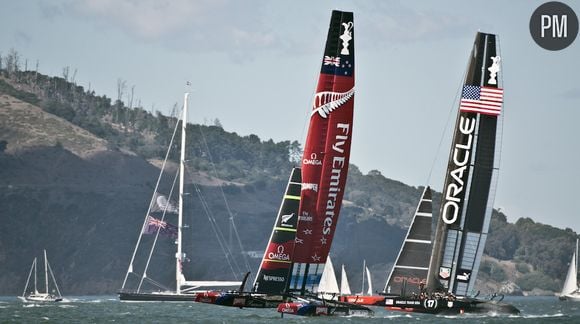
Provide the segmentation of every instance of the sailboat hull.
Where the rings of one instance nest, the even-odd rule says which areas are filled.
[[[384,306],[385,304],[385,300],[386,300],[385,296],[379,296],[373,295],[369,296],[353,295],[349,295],[345,296],[340,296],[338,301],[345,302],[359,305],[374,306]]]
[[[192,302],[196,301],[197,294],[179,294],[171,292],[163,292],[155,293],[157,292],[149,293],[125,292],[119,292],[119,299],[122,301],[185,301]]]
[[[289,302],[291,298],[280,295],[270,295],[246,293],[241,294],[239,293],[221,293],[216,296],[207,296],[207,294],[197,294],[200,296],[195,300],[198,302],[213,304],[223,306],[243,308],[276,308],[281,303]]]
[[[515,306],[497,301],[491,300],[482,300],[470,298],[466,298],[454,300],[449,300],[445,298],[428,299],[395,297],[391,298],[387,297],[385,301],[386,310],[399,311],[449,315],[453,315],[469,313],[482,314],[490,313],[499,314],[506,314],[515,315],[521,313]]]
[[[30,295],[28,296],[22,297],[20,298],[24,301],[31,302],[59,302],[63,300],[61,297],[53,296],[55,295]]]
[[[283,315],[288,314],[302,316],[353,316],[370,317],[375,313],[365,306],[328,300],[317,299],[304,302],[282,303],[278,305],[277,311]]]
[[[571,294],[559,296],[559,300],[564,301],[571,301],[580,302],[580,293],[573,293]]]

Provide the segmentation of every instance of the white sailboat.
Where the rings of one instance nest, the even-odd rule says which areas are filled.
[[[373,294],[373,289],[372,284],[371,275],[370,271],[366,265],[366,260],[363,260],[363,264],[362,283],[361,291],[358,295],[362,296],[366,295],[370,295],[369,296]],[[367,284],[367,290],[365,294],[365,278],[366,276]]]
[[[138,286],[136,290],[128,290],[127,285],[127,281],[130,274],[135,274],[133,265],[141,240],[142,236],[146,231],[147,226],[152,222],[156,223],[156,231],[158,236],[163,230],[167,231],[171,225],[162,219],[159,220],[149,216],[149,210],[144,221],[140,235],[135,248],[125,277],[119,295],[120,300],[131,301],[196,301],[198,292],[206,292],[216,287],[239,287],[242,281],[190,281],[185,278],[182,267],[187,258],[182,248],[183,242],[182,230],[185,226],[183,222],[185,170],[185,163],[186,159],[185,155],[188,101],[189,93],[185,93],[184,98],[184,105],[181,120],[181,146],[179,172],[179,198],[177,210],[174,208],[169,201],[159,204],[162,207],[164,215],[171,209],[178,213],[178,224],[171,234],[175,236],[176,249],[175,260],[175,277],[176,283],[175,290],[168,289],[164,291],[143,292],[141,288],[145,279],[156,285],[161,286],[147,276],[147,269],[154,249],[151,249],[147,263],[143,272]],[[157,187],[159,184],[159,178],[150,206],[154,206],[153,201],[157,199]]]
[[[347,295],[351,294],[351,291],[346,272],[344,265],[342,265],[341,274],[340,289],[335,275],[333,264],[329,255],[326,262],[324,270],[320,280],[318,291],[318,297],[327,300],[338,300],[339,296]],[[370,277],[370,271],[369,274]]]
[[[44,268],[45,288],[45,292],[39,292],[37,286],[37,258],[34,258],[30,270],[22,296],[19,297],[21,300],[31,302],[57,302],[62,301],[62,297],[51,268],[48,262],[46,251],[44,249]],[[30,291],[28,286],[29,286],[31,276],[34,271],[34,290]],[[53,294],[49,290],[49,278],[48,276],[49,272],[52,279],[54,285]]]
[[[347,276],[345,268],[343,263],[342,267],[341,276],[340,295],[347,295],[351,294],[351,291]]]
[[[332,262],[330,256],[329,256],[326,261],[325,265],[320,281],[318,288],[318,297],[327,300],[336,300],[339,293],[340,293]]]
[[[578,241],[577,239],[576,248],[573,254],[564,284],[561,292],[559,296],[559,300],[565,300],[580,301],[580,289],[578,286],[577,278],[578,266]]]

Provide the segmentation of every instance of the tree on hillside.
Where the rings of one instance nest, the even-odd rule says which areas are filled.
[[[215,118],[213,124],[215,126],[219,128],[223,129],[223,126],[221,122],[218,118]]]

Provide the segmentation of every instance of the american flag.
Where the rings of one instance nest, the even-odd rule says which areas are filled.
[[[324,56],[324,65],[332,65],[338,67],[340,66],[340,57]]]
[[[499,88],[474,86],[472,85],[465,85],[463,88],[462,96],[460,104],[460,112],[472,112],[495,116],[499,115],[501,111],[503,99],[503,89]]]

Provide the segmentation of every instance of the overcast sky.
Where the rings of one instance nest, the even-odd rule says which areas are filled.
[[[351,159],[365,173],[375,168],[387,177],[415,186],[430,184],[438,191],[442,189],[451,131],[457,109],[455,99],[460,87],[474,36],[479,31],[499,34],[505,97],[501,169],[495,207],[503,210],[512,222],[521,217],[530,217],[537,221],[580,231],[580,212],[576,208],[576,187],[580,181],[580,149],[577,123],[580,119],[580,38],[563,51],[551,52],[536,46],[530,35],[528,25],[533,11],[544,1],[297,1],[173,0],[169,1],[135,0],[22,0],[1,2],[0,51],[4,56],[13,48],[33,67],[39,61],[39,72],[60,77],[67,66],[78,84],[115,99],[117,79],[125,80],[145,109],[169,113],[175,103],[181,104],[186,81],[192,84],[190,122],[204,123],[219,119],[225,129],[243,135],[255,134],[264,139],[303,141],[332,8],[353,11],[355,16],[356,77],[355,119]],[[565,0],[579,15],[580,3]]]

